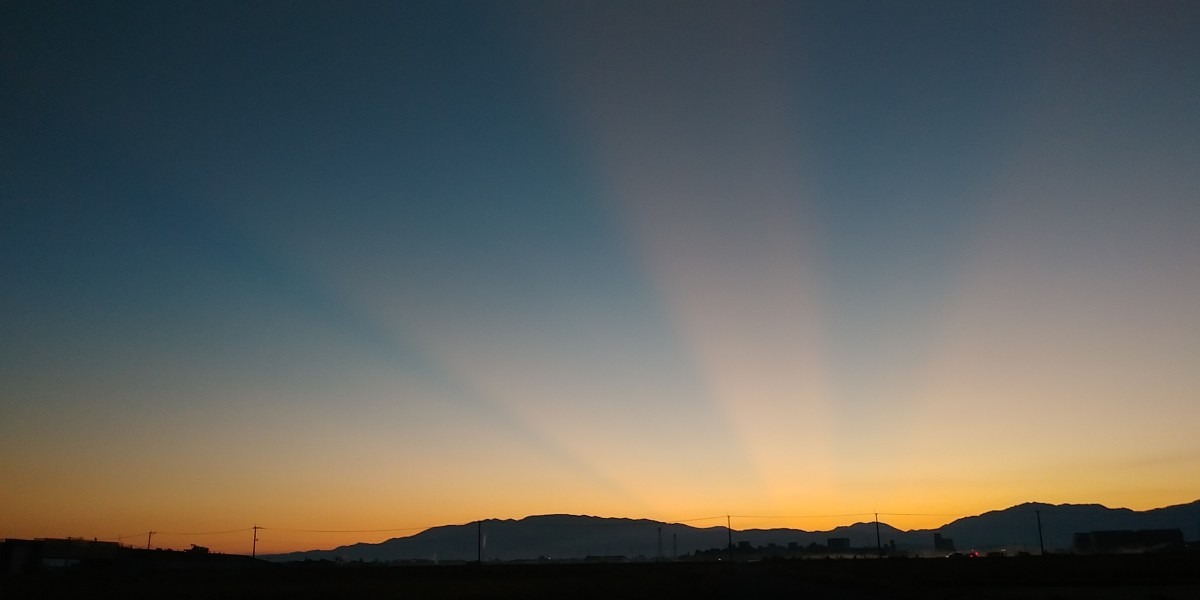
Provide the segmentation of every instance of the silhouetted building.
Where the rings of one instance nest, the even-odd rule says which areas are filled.
[[[92,541],[74,538],[61,539],[47,538],[41,538],[33,540],[7,539],[0,546],[0,572],[11,573],[27,572],[47,567],[63,567],[83,564],[94,565],[114,563],[121,557],[123,548],[116,542]]]
[[[43,544],[32,540],[12,539],[7,539],[0,544],[0,576],[29,572],[41,566]]]
[[[952,539],[943,537],[940,533],[934,533],[934,548],[936,551],[955,552],[956,548]]]
[[[1183,547],[1184,540],[1181,529],[1151,529],[1147,530],[1137,530],[1095,531],[1074,533],[1074,552],[1082,554],[1105,554],[1136,553],[1160,551]]]
[[[827,546],[830,551],[849,551],[850,547],[850,538],[846,537],[835,537],[833,538],[828,538],[827,542]]]
[[[250,567],[260,562],[249,556],[210,553],[206,547],[194,546],[189,551],[169,550],[151,550],[123,546],[115,542],[106,542],[73,538],[61,539],[7,539],[0,544],[0,575],[32,572],[45,569],[65,568],[94,570],[98,569],[129,568],[154,570],[169,569],[237,569]]]

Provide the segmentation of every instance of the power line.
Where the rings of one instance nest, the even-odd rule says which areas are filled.
[[[220,531],[200,532],[164,532],[156,531],[155,534],[162,535],[185,536],[219,535],[245,532],[254,529],[251,527],[237,529]]]
[[[179,537],[198,536],[227,535],[254,531],[253,543],[257,544],[259,531],[324,534],[360,534],[405,532],[429,530],[439,526],[420,526],[362,529],[311,529],[255,526],[213,531],[168,532],[153,530],[146,532],[148,549],[152,544],[152,540],[154,535]],[[727,530],[732,534],[732,519],[784,520],[819,519],[873,516],[877,524],[879,516],[924,517],[957,517],[976,516],[965,513],[944,513],[882,512],[874,513],[847,513],[784,515],[716,515],[683,519],[661,519],[663,523],[685,524],[725,519]],[[1050,506],[1055,514],[1084,515],[1094,515],[1096,511],[1085,508]],[[93,538],[98,540],[122,542],[126,539],[134,538],[142,534],[121,534],[104,538]],[[1013,508],[1015,512],[1033,513],[1040,520],[1040,508]],[[612,525],[622,525],[629,519],[614,519]],[[587,525],[607,525],[610,523],[588,523]],[[585,524],[572,523],[568,525],[576,526]],[[252,545],[252,554],[256,547]]]
[[[729,515],[719,515],[715,516],[696,518],[689,519],[671,520],[665,522],[679,523],[683,523],[714,520],[726,518]]]
[[[844,514],[805,515],[732,515],[733,518],[752,519],[800,519],[823,518],[836,518],[845,517],[868,516],[876,513],[844,513]],[[877,513],[878,514],[893,514],[891,513]]]
[[[119,542],[129,538],[133,538],[142,535],[139,533],[134,534],[120,535],[101,538],[93,538],[97,541],[115,541]]]
[[[959,517],[966,516],[971,516],[967,513],[900,513],[880,512],[876,514],[887,516],[955,516]]]
[[[349,530],[324,530],[298,529],[267,527],[258,526],[257,529],[271,531],[293,532],[304,533],[375,533],[422,530],[433,528],[432,526],[379,529]],[[249,529],[242,529],[241,531],[245,531]]]

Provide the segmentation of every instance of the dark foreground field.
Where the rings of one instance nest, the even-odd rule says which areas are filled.
[[[1091,598],[1200,599],[1200,560],[1191,555],[1143,556],[1066,556],[960,559],[813,560],[748,563],[537,564],[375,567],[371,566],[305,567],[262,564],[258,568],[228,571],[109,571],[45,572],[0,578],[0,598],[218,598],[294,599],[317,598],[643,598],[647,599],[694,598],[919,598],[923,599],[984,598],[1082,599]]]

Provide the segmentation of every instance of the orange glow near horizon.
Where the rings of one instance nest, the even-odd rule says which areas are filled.
[[[250,554],[252,543],[250,525],[241,527],[227,520],[162,518],[153,521],[162,524],[148,529],[143,518],[107,519],[108,529],[100,530],[82,520],[70,522],[55,518],[44,521],[34,518],[17,527],[7,529],[4,535],[10,538],[77,538],[116,541],[131,547],[146,547],[148,530],[155,532],[150,541],[153,548],[186,549],[193,545],[205,546],[217,553]],[[359,543],[377,543],[394,538],[415,535],[431,527],[468,524],[478,519],[453,516],[453,511],[447,511],[444,518],[418,524],[364,518],[335,521],[306,520],[303,524],[280,520],[259,521],[257,554],[270,554],[332,548]],[[976,501],[950,499],[940,504],[929,503],[927,496],[919,496],[920,510],[929,512],[904,512],[903,506],[879,513],[880,522],[903,530],[934,529],[960,518],[1006,508],[1015,504],[984,505]],[[790,528],[812,531],[826,531],[842,525],[874,521],[874,511],[799,515],[777,514],[732,514],[731,521],[734,530]],[[645,518],[670,523],[681,523],[698,528],[724,527],[726,517],[721,514],[684,513],[677,517],[653,514],[633,516],[626,513],[580,510],[570,514],[618,518]],[[1187,497],[1166,498],[1155,496],[1149,503],[1126,502],[1118,506],[1140,510],[1193,501]],[[519,519],[540,514],[561,514],[565,511],[538,511],[500,514],[486,519]],[[1052,503],[1079,503],[1079,498],[1061,498],[1043,499]]]

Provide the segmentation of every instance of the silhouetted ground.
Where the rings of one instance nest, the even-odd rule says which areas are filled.
[[[15,600],[29,598],[254,598],[259,599],[354,598],[426,598],[437,599],[530,598],[631,598],[635,599],[708,598],[843,598],[854,599],[903,598],[940,599],[973,598],[994,599],[1023,598],[1067,600],[1089,598],[1200,599],[1200,559],[1192,555],[1144,556],[1069,556],[960,559],[809,560],[752,563],[519,564],[436,566],[294,566],[266,565],[242,571],[124,571],[118,570],[45,572],[0,578],[0,598]]]

